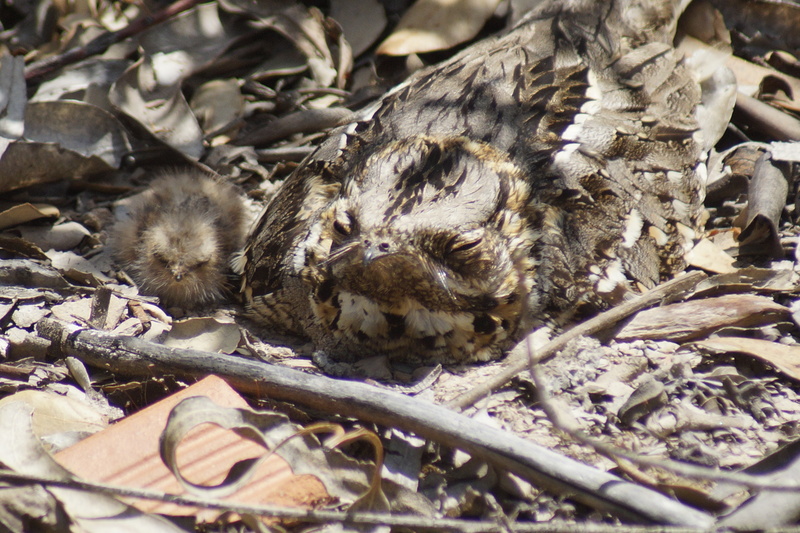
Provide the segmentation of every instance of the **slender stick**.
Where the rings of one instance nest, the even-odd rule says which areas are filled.
[[[582,336],[590,335],[609,328],[621,320],[640,310],[673,298],[690,290],[707,277],[703,272],[695,271],[679,277],[658,286],[629,301],[623,303],[600,314],[576,326],[560,335],[538,350],[531,349],[531,336],[522,341],[536,354],[536,363],[552,356],[561,350],[572,340]],[[529,362],[528,356],[524,353],[509,360],[506,368],[486,382],[477,385],[448,403],[447,406],[459,412],[504,385],[528,368]]]
[[[25,78],[27,82],[34,83],[53,72],[63,67],[93,56],[104,53],[110,46],[132,36],[140,33],[198,4],[201,0],[178,0],[165,8],[153,14],[141,16],[124,28],[111,32],[107,32],[95,38],[84,46],[71,49],[59,55],[47,58],[33,63],[25,69]]]
[[[561,494],[569,494],[591,506],[630,520],[672,525],[707,528],[715,522],[711,516],[686,506],[664,495],[561,455],[503,430],[480,423],[441,406],[362,383],[339,380],[227,355],[167,347],[132,337],[120,337],[106,332],[89,330],[54,319],[43,319],[37,325],[38,334],[51,340],[53,349],[78,358],[88,364],[108,369],[116,373],[141,376],[170,374],[185,377],[201,377],[212,373],[222,377],[237,389],[254,394],[301,404],[323,412],[334,413],[400,428],[451,447],[463,449],[475,457],[480,457],[501,469],[510,471],[539,486]]]

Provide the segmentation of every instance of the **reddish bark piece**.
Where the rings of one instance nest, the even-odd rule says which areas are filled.
[[[162,491],[175,494],[185,493],[160,459],[158,449],[159,438],[171,409],[183,399],[193,396],[206,396],[223,407],[248,408],[247,402],[223,380],[215,376],[210,376],[195,384],[122,420],[116,424],[56,454],[55,459],[63,466],[83,479],[124,486]],[[195,483],[216,484],[224,479],[231,465],[238,461],[262,455],[265,451],[262,447],[231,432],[208,423],[193,429],[178,448],[178,460],[186,477]],[[310,506],[329,497],[320,481],[311,475],[295,476],[286,462],[276,454],[264,461],[248,486],[225,499],[248,504],[274,504],[292,506]],[[131,504],[144,511],[172,515],[197,515],[204,520],[212,520],[219,512],[199,512],[194,508],[155,501],[131,500]]]

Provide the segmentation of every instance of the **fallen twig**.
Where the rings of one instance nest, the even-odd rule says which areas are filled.
[[[25,69],[25,78],[27,82],[31,83],[63,67],[104,52],[112,45],[134,35],[138,34],[153,26],[162,22],[198,4],[200,0],[178,0],[165,8],[153,14],[141,16],[124,28],[116,31],[103,33],[82,47],[73,48],[59,55],[50,57],[33,63]]]
[[[666,300],[670,301],[690,290],[707,277],[703,272],[695,271],[679,277],[653,288],[632,300],[623,303],[600,314],[578,325],[558,336],[539,349],[535,351],[537,363],[552,356],[561,350],[571,341],[579,337],[591,335],[604,330],[636,312]],[[452,409],[461,410],[501,387],[528,368],[529,360],[526,352],[517,354],[513,359],[510,357],[506,368],[486,382],[477,385],[467,392],[459,396],[446,405]],[[529,346],[532,341],[530,336],[521,342]]]
[[[56,479],[4,470],[0,470],[0,480],[11,481],[16,484],[23,482],[94,492],[123,497],[168,502],[181,505],[228,511],[240,514],[297,519],[305,522],[353,524],[407,528],[417,531],[457,531],[461,533],[495,531],[503,531],[496,522],[462,519],[407,515],[393,515],[380,513],[306,509],[273,505],[251,505],[187,494],[178,495],[151,490],[137,489],[75,479]],[[512,523],[515,532],[567,531],[575,528],[574,522],[550,522],[543,523]],[[637,533],[684,533],[697,531],[696,529],[643,526],[626,526],[627,531]],[[598,524],[580,527],[583,533],[612,533],[619,530],[618,526]]]
[[[739,92],[736,96],[735,116],[739,118],[736,123],[746,124],[752,129],[768,135],[776,140],[789,141],[795,141],[800,140],[800,122],[787,113],[762,101]]]
[[[561,494],[568,494],[585,503],[629,520],[708,529],[715,521],[711,516],[681,504],[663,495],[556,453],[500,429],[491,427],[458,414],[444,407],[361,383],[338,380],[226,355],[167,347],[132,337],[119,337],[106,332],[90,330],[54,319],[44,319],[37,326],[38,333],[53,342],[53,348],[90,364],[121,374],[141,376],[170,374],[186,377],[201,377],[212,373],[223,377],[237,389],[253,394],[302,404],[323,412],[345,414],[361,420],[384,424],[391,420],[391,425],[454,448],[462,449],[539,486]]]

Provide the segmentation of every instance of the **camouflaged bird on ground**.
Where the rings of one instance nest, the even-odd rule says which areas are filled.
[[[497,358],[533,328],[542,323],[563,323],[580,308],[594,309],[616,304],[633,291],[652,286],[682,269],[702,220],[706,153],[722,132],[704,130],[698,120],[702,98],[730,116],[730,101],[702,94],[699,75],[671,47],[679,3],[667,2],[646,6],[631,1],[546,3],[505,34],[478,43],[444,63],[419,72],[359,114],[357,121],[338,129],[289,177],[266,209],[245,250],[242,289],[252,317],[266,325],[311,337],[319,348],[342,360],[380,354],[421,363],[482,361]]]

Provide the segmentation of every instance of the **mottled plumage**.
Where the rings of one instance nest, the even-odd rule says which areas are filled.
[[[193,308],[219,300],[225,292],[231,255],[243,245],[246,229],[242,197],[233,185],[215,180],[197,172],[171,172],[153,181],[145,192],[133,198],[128,207],[128,215],[117,223],[112,230],[110,244],[115,260],[134,280],[143,294],[158,296],[165,305]]]
[[[695,120],[702,94],[697,79],[670,46],[677,7],[667,2],[635,2],[646,9],[630,10],[632,0],[611,2],[550,2],[504,35],[474,45],[443,64],[421,71],[361,113],[357,121],[336,131],[290,176],[267,208],[244,250],[243,292],[252,317],[272,327],[305,335],[335,358],[350,359],[375,354],[422,362],[466,362],[496,358],[539,323],[562,321],[580,307],[601,308],[624,299],[630,291],[652,286],[680,269],[701,218],[705,153],[719,133],[704,131]]]

